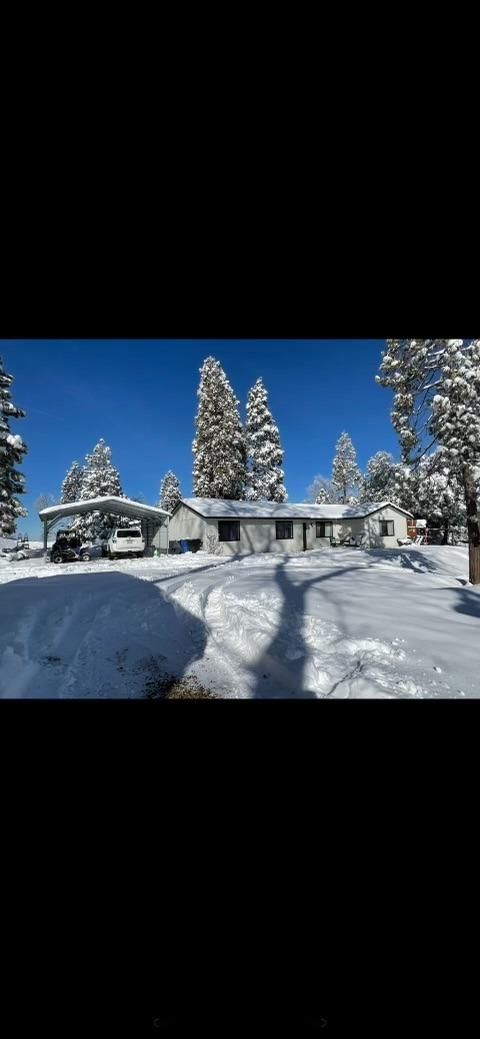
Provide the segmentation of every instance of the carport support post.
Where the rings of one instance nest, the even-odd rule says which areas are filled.
[[[47,527],[47,521],[45,518],[43,522],[44,530],[44,546],[43,544],[44,552],[44,561],[47,561],[47,540],[48,536]]]
[[[166,527],[167,531],[166,554],[168,555],[169,551],[169,517],[167,517]]]

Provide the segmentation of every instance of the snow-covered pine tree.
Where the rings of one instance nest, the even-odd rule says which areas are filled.
[[[159,507],[170,513],[171,513],[182,497],[180,482],[177,476],[170,470],[164,476],[160,486],[159,503]]]
[[[84,471],[77,461],[74,461],[67,472],[62,484],[60,500],[62,504],[66,504],[80,500]]]
[[[360,502],[378,502],[388,500],[397,501],[396,495],[397,481],[397,466],[391,453],[384,451],[379,451],[369,459],[361,484]]]
[[[196,434],[192,446],[194,456],[193,479],[193,494],[198,497],[234,499],[243,499],[246,481],[246,451],[244,435],[238,409],[238,401],[218,360],[208,356],[200,369],[200,383],[198,391],[198,409],[195,422]]]
[[[10,433],[9,420],[25,417],[26,413],[12,402],[10,388],[14,377],[5,372],[2,359],[0,356],[0,535],[7,536],[15,533],[17,517],[26,517],[28,511],[21,505],[16,496],[25,492],[24,475],[18,472],[14,466],[21,464],[27,448],[20,435]]]
[[[463,490],[455,471],[450,470],[443,454],[438,451],[431,455],[423,457],[412,471],[410,478],[411,491],[413,500],[411,509],[416,515],[428,519],[428,526],[437,526],[443,529],[442,544],[447,544],[450,530],[455,527],[465,526],[466,518]]]
[[[416,480],[412,468],[402,463],[397,463],[395,467],[394,480],[394,490],[392,496],[392,500],[399,506],[415,515],[419,516],[416,489]]]
[[[283,481],[284,473],[282,468],[283,456],[278,428],[268,407],[268,394],[262,379],[258,378],[248,394],[246,407],[247,420],[245,429],[248,465],[247,482],[245,497],[249,500],[263,500],[285,502],[288,497]]]
[[[83,501],[111,495],[118,497],[123,497],[119,474],[112,462],[111,455],[111,450],[101,438],[90,455],[86,455],[80,498]],[[73,525],[84,541],[91,541],[98,537],[102,539],[107,538],[114,526],[121,525],[121,516],[110,514],[103,514],[97,511],[76,518]]]
[[[332,504],[331,496],[325,487],[320,487],[315,495],[314,499],[314,503],[319,505],[328,504]]]
[[[346,503],[349,496],[349,488],[360,486],[361,480],[361,474],[356,461],[356,452],[350,437],[346,432],[343,432],[337,442],[335,455],[332,468],[332,483],[339,493],[340,501]]]
[[[383,352],[380,373],[375,379],[378,383],[394,390],[394,402],[391,416],[401,444],[404,462],[416,467],[422,457],[436,444],[445,456],[449,469],[463,486],[469,539],[469,576],[472,584],[480,584],[480,525],[478,511],[478,470],[480,463],[480,340],[428,339],[387,339],[387,350]]]
[[[307,501],[316,504],[333,504],[338,502],[338,492],[329,479],[317,474],[307,489]]]

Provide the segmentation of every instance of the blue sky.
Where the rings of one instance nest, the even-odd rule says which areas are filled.
[[[26,419],[11,422],[11,430],[22,435],[29,449],[22,469],[26,476],[28,493],[22,499],[30,515],[18,523],[18,530],[38,535],[39,523],[32,504],[42,491],[58,496],[64,474],[74,458],[81,462],[101,436],[111,446],[114,464],[119,468],[125,494],[156,504],[162,475],[171,467],[179,476],[185,497],[191,494],[192,446],[200,365],[209,354],[219,359],[240,401],[243,418],[248,388],[261,375],[269,392],[270,407],[277,422],[285,455],[286,484],[290,501],[304,501],[307,487],[316,474],[329,475],[336,441],[344,429],[352,436],[361,469],[376,450],[388,450],[398,457],[398,443],[389,419],[392,397],[390,391],[377,387],[374,381],[385,340],[247,340],[139,341],[125,340],[21,341],[3,340],[0,345],[6,371],[14,376],[13,400],[28,413]]]

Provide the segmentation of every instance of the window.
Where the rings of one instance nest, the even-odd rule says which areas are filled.
[[[276,521],[276,539],[281,540],[289,539],[293,539],[293,521]]]
[[[384,537],[389,536],[394,536],[394,521],[390,520],[380,520],[380,536]]]
[[[333,535],[333,524],[330,522],[321,521],[316,523],[316,538],[331,538]]]
[[[119,538],[134,538],[138,539],[142,536],[140,531],[136,529],[123,529],[121,530],[117,530],[116,535]]]
[[[239,521],[225,520],[227,521],[218,521],[218,536],[220,542],[231,542],[240,540],[240,525]]]

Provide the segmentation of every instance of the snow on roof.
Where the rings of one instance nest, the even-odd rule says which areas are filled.
[[[406,513],[393,503],[386,501],[375,503],[366,503],[356,506],[338,504],[332,505],[318,505],[306,503],[291,504],[266,501],[239,501],[218,499],[196,498],[184,498],[181,503],[193,510],[205,518],[277,518],[334,519],[363,518],[389,505],[397,510]]]
[[[41,510],[38,514],[41,519],[52,519],[56,517],[78,514],[99,510],[120,515],[139,517],[140,516],[155,516],[162,519],[171,515],[164,510],[128,499],[115,496],[104,496],[91,499],[55,505]]]

